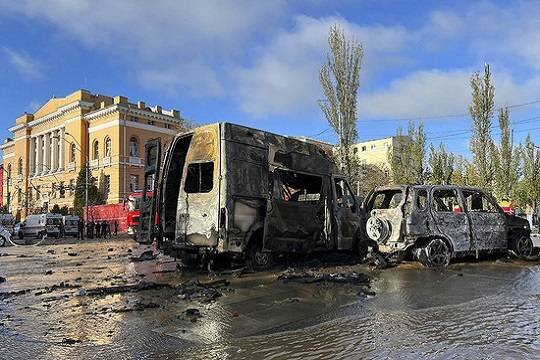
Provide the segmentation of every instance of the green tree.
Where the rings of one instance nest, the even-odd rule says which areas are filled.
[[[62,213],[61,212],[60,208],[58,204],[54,204],[51,210],[50,209],[50,213],[58,214]]]
[[[523,176],[516,189],[516,197],[520,205],[523,206],[527,203],[536,206],[540,198],[540,151],[534,145],[529,134],[525,141],[525,145],[521,151],[522,156]]]
[[[496,149],[491,135],[492,121],[494,110],[494,86],[492,85],[490,67],[486,63],[483,75],[477,72],[472,75],[470,83],[472,90],[472,101],[469,107],[469,112],[473,121],[473,131],[470,143],[470,148],[473,155],[473,164],[477,174],[476,179],[478,186],[491,190],[493,184],[495,172],[495,159]]]
[[[501,132],[501,138],[496,159],[495,184],[495,194],[499,199],[504,196],[512,197],[512,193],[518,181],[520,169],[520,162],[519,155],[513,144],[513,138],[509,123],[509,119],[508,108],[499,108],[499,125]]]
[[[388,158],[391,168],[392,182],[398,184],[423,184],[425,180],[425,152],[426,140],[423,123],[420,123],[417,128],[411,120],[408,126],[407,136],[402,136],[402,130],[398,128],[394,145],[388,153]]]
[[[443,144],[441,142],[437,149],[432,143],[430,147],[429,163],[428,182],[431,184],[451,184],[454,172],[454,154],[447,152]]]
[[[346,39],[343,29],[334,24],[330,29],[328,42],[331,52],[327,54],[327,58],[320,71],[319,78],[326,100],[319,100],[319,105],[327,120],[338,136],[338,162],[346,175],[352,178],[356,172],[354,168],[353,156],[350,152],[350,145],[356,141],[357,135],[356,125],[357,121],[356,113],[357,107],[357,93],[359,86],[359,78],[363,51],[360,43],[355,40]]]
[[[60,208],[60,214],[62,214],[64,216],[69,215],[70,211],[69,213],[69,209],[65,204],[64,206]]]
[[[373,164],[360,163],[357,168],[357,175],[353,183],[356,187],[355,191],[358,196],[365,197],[372,190],[376,187],[388,184],[390,180],[389,176],[388,171],[381,166]]]
[[[86,170],[86,165],[83,165],[80,170],[76,182],[76,186],[73,206],[74,212],[80,216],[84,215],[83,214],[83,209],[86,204],[85,199]],[[105,203],[102,195],[95,184],[95,179],[89,177],[88,192],[88,205],[100,205]]]

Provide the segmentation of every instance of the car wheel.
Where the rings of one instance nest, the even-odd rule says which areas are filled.
[[[7,239],[3,236],[0,236],[0,245],[1,247],[5,246],[6,240]]]
[[[528,258],[532,256],[534,247],[532,240],[529,236],[525,235],[521,235],[514,238],[511,245],[511,248],[519,258]]]
[[[256,271],[261,271],[269,269],[273,263],[273,254],[268,251],[263,251],[262,240],[257,239],[253,241],[248,245],[247,258],[248,266],[251,270]]]
[[[420,249],[419,254],[419,259],[422,264],[427,267],[435,267],[439,268],[448,266],[450,262],[451,256],[451,251],[449,247],[443,239],[436,238],[429,241],[425,246]]]
[[[366,232],[370,239],[374,240],[378,243],[384,242],[388,237],[390,233],[390,227],[388,222],[384,219],[379,218],[372,216],[366,221]]]

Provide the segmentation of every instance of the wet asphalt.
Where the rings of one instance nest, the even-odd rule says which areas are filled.
[[[307,283],[285,282],[277,278],[284,269],[258,273],[209,273],[178,270],[174,259],[160,255],[155,258],[139,255],[156,249],[125,239],[70,244],[68,239],[56,245],[0,247],[0,276],[6,279],[0,283],[0,359],[104,359],[313,359],[408,358],[446,359],[450,358],[525,359],[538,358],[540,353],[540,267],[538,262],[503,259],[458,262],[443,270],[426,269],[413,262],[382,270],[372,269],[366,265],[328,266],[317,269],[318,273],[366,273],[371,279],[370,289],[365,284],[321,282]]]

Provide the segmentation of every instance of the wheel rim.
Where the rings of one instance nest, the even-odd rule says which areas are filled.
[[[255,263],[259,266],[265,266],[269,263],[270,259],[270,254],[259,249],[258,248],[255,252],[254,257]]]
[[[521,237],[520,237],[517,243],[516,248],[518,255],[523,257],[527,257],[532,255],[533,247],[532,241],[527,237],[523,236]]]
[[[448,247],[445,242],[439,239],[435,239],[430,242],[426,250],[427,255],[430,262],[432,266],[437,267],[446,266],[449,261],[449,251]]]

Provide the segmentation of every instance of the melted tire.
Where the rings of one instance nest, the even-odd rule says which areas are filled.
[[[510,248],[519,258],[524,259],[530,259],[533,255],[534,250],[534,246],[532,240],[530,236],[524,235],[519,235],[511,239]]]
[[[248,247],[247,254],[247,264],[248,268],[252,271],[262,271],[267,270],[272,267],[273,263],[273,254],[267,251],[263,251],[262,242],[261,240],[257,240],[250,243]]]
[[[1,247],[5,246],[6,242],[6,239],[2,236],[0,236],[0,247]]]
[[[450,262],[451,256],[451,251],[445,241],[441,239],[436,238],[429,241],[426,245],[419,249],[417,257],[418,259],[424,266],[432,268],[443,268],[448,266]]]

